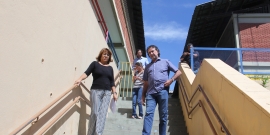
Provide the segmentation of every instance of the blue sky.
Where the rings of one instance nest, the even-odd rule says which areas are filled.
[[[211,0],[153,0],[142,0],[143,16],[144,25],[145,39],[146,47],[152,44],[156,45],[159,47],[161,54],[161,58],[169,59],[174,65],[178,67],[178,63],[182,54],[185,44],[189,27],[191,21],[192,15],[196,6],[210,1]],[[172,91],[175,83],[173,83],[170,88]],[[171,72],[170,77],[173,75]]]

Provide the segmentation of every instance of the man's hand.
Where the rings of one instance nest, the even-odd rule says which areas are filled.
[[[143,106],[145,106],[145,96],[143,94],[142,97],[141,101]]]
[[[167,80],[164,84],[165,87],[171,86],[170,85],[173,81],[174,80],[171,79]]]
[[[148,81],[144,81],[143,88],[142,97],[141,101],[142,105],[146,106],[145,105],[145,99],[148,87]]]

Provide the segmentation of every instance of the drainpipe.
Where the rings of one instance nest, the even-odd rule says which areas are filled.
[[[95,11],[98,18],[98,22],[101,23],[101,26],[103,30],[103,34],[105,35],[105,39],[107,37],[107,33],[108,29],[107,27],[103,16],[99,5],[97,0],[91,0],[92,3]]]

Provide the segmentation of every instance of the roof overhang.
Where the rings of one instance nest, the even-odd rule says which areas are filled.
[[[143,22],[142,5],[141,0],[126,0],[127,6],[129,13],[129,17],[131,25],[132,32],[134,43],[135,49],[141,49],[143,52],[143,56],[147,56],[145,54],[145,45],[144,28]]]
[[[126,12],[125,15],[125,19],[130,25],[130,29],[128,29],[129,32],[132,40],[131,42],[135,48],[133,48],[134,50],[133,49],[134,53],[136,49],[141,49],[144,53],[143,55],[145,56],[145,47],[144,28],[143,24],[142,5],[141,0],[123,0],[122,3],[124,9],[122,10]],[[118,45],[117,46],[118,48],[120,44],[124,45],[123,36],[122,36],[119,23],[120,23],[118,19],[117,18],[115,7],[112,1],[106,0],[99,0],[99,4],[107,26],[113,43]]]
[[[269,0],[215,0],[217,1],[206,2],[208,3],[201,4],[195,7],[194,11],[190,25],[188,35],[186,40],[186,44],[188,43],[192,43],[197,47],[215,47],[221,36],[230,19],[232,15],[232,14],[243,13],[269,13]]]

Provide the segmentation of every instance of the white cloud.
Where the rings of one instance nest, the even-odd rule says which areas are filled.
[[[162,24],[158,23],[153,25],[146,25],[144,26],[145,32],[145,36],[154,40],[185,40],[187,36],[187,32],[186,28],[182,27],[175,22],[171,22]]]

